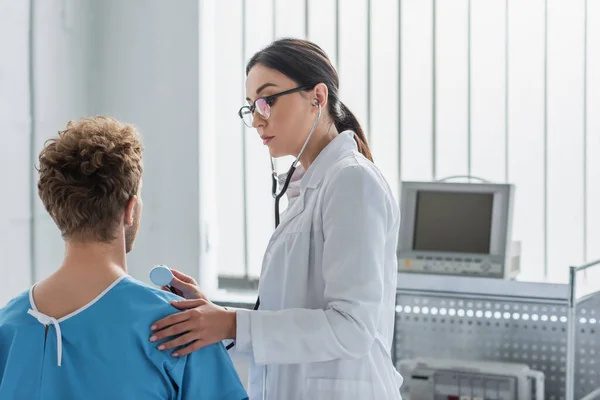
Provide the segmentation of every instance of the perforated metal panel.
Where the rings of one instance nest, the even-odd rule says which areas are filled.
[[[399,286],[397,295],[395,351],[397,360],[418,357],[432,357],[439,358],[522,363],[545,374],[545,393],[548,400],[564,399],[567,340],[567,285],[549,285],[475,278],[426,276],[402,274],[399,278]],[[591,357],[586,356],[585,363],[589,363]],[[587,339],[588,347],[591,339]]]
[[[582,299],[577,302],[577,318],[575,348],[576,348],[575,367],[575,379],[574,383],[575,393],[574,399],[580,399],[600,386],[600,338],[598,332],[600,328],[600,294],[596,293]]]

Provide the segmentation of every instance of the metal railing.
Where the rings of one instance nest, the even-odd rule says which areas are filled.
[[[586,270],[595,266],[600,265],[600,260],[596,260],[580,266],[571,266],[569,269],[569,287],[568,310],[568,321],[567,344],[567,364],[565,382],[566,387],[565,390],[566,400],[574,400],[575,363],[576,341],[576,319],[577,313],[576,284],[577,273]]]

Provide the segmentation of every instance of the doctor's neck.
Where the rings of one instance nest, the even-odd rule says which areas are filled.
[[[74,240],[65,240],[65,251],[64,260],[60,269],[72,273],[76,273],[80,272],[90,277],[112,277],[117,278],[127,274],[126,249],[125,239],[122,234],[116,237],[113,241],[109,242]]]
[[[307,145],[305,150],[300,159],[300,162],[306,171],[319,155],[324,148],[334,139],[338,136],[338,132],[333,121],[322,122],[324,123],[318,125],[310,140]]]

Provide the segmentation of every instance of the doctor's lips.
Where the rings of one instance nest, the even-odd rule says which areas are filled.
[[[263,135],[261,136],[260,136],[263,141],[263,144],[266,145],[275,137]]]

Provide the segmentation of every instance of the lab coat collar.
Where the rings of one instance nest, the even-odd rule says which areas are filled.
[[[354,132],[350,131],[343,131],[327,145],[321,152],[307,170],[304,175],[301,182],[301,189],[302,191],[307,188],[315,189],[319,186],[325,174],[336,161],[345,153],[350,150],[357,151],[358,147],[354,138]]]

